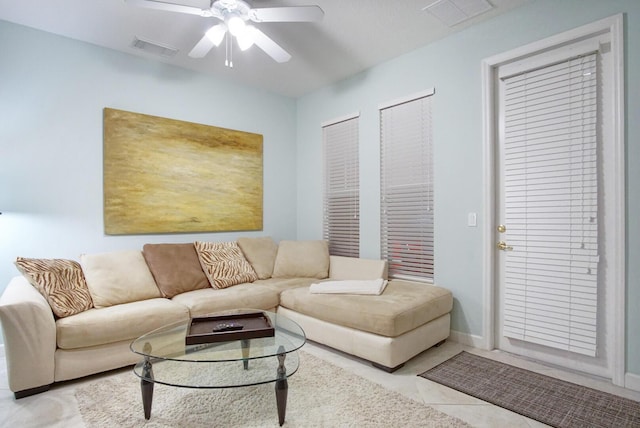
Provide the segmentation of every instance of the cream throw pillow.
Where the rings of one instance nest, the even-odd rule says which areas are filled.
[[[298,277],[323,279],[328,277],[329,271],[329,258],[328,241],[317,240],[315,241],[281,241],[279,244],[272,277],[276,278],[279,277],[287,278]]]
[[[34,259],[18,257],[15,264],[18,269],[25,277],[46,299],[55,315],[60,318],[80,313],[93,307],[92,300],[80,265],[76,261],[60,259]]]
[[[97,254],[84,254],[80,256],[80,261],[92,299],[96,308],[106,307],[126,303],[161,297],[161,294],[140,250],[126,250]]]
[[[244,256],[236,242],[202,242],[196,241],[194,245],[198,254],[202,268],[213,288],[221,289],[229,287],[233,285],[253,282],[259,278]]]
[[[278,249],[278,246],[271,237],[262,237],[254,238],[242,237],[237,240],[238,245],[260,279],[266,279],[271,278]]]

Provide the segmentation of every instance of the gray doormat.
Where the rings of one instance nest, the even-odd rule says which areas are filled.
[[[581,428],[590,427],[640,427],[640,402],[635,401],[543,375],[468,353],[464,351],[435,367],[419,375],[425,378],[538,421],[558,428],[573,427]]]

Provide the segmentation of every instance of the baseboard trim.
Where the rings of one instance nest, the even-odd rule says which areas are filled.
[[[640,391],[640,375],[635,374],[631,373],[626,373],[625,376],[625,388],[636,391]]]
[[[484,349],[486,348],[486,344],[484,338],[481,336],[474,335],[453,330],[451,329],[449,339],[460,344],[477,348]]]

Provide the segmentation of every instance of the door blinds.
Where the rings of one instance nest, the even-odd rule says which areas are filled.
[[[324,185],[323,192],[324,217],[323,222],[323,238],[328,241],[330,254],[351,257],[359,257],[359,189],[358,116],[325,126],[323,132]]]
[[[504,181],[506,238],[513,251],[505,252],[505,286],[503,332],[505,336],[591,356],[596,354],[598,234],[597,137],[597,53],[592,53],[504,79]]]
[[[388,260],[390,277],[412,279],[433,280],[434,226],[433,192],[432,126],[431,115],[432,91],[430,95],[380,109],[381,155],[381,258]]]

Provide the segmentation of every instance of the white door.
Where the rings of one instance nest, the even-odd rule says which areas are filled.
[[[609,258],[615,237],[610,209],[619,206],[613,186],[614,144],[612,107],[613,73],[610,33],[605,33],[549,50],[497,67],[495,75],[498,145],[496,153],[496,228],[494,232],[497,289],[496,296],[495,344],[499,349],[538,360],[608,378],[613,376],[614,347],[611,338],[612,329],[623,315],[623,308],[615,309]]]

